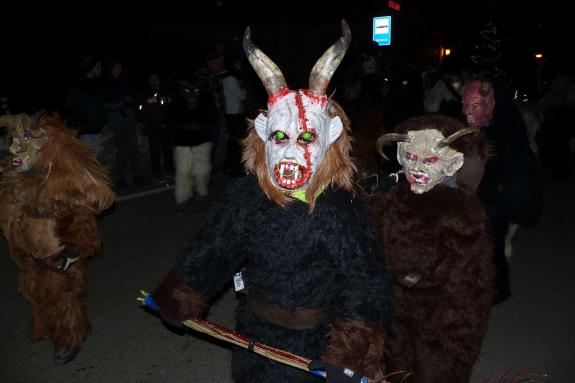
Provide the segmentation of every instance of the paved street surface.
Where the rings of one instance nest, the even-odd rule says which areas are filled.
[[[75,361],[60,368],[52,364],[52,347],[47,341],[31,342],[26,334],[31,308],[16,292],[17,271],[8,256],[5,242],[0,239],[0,383],[65,383],[70,382],[93,383],[132,383],[172,382],[219,383],[230,382],[230,348],[222,343],[192,334],[180,335],[169,332],[158,318],[142,310],[135,302],[140,290],[154,288],[171,267],[177,254],[197,230],[207,209],[225,185],[226,179],[220,179],[212,184],[212,197],[201,205],[194,204],[184,213],[176,213],[173,206],[172,191],[167,188],[151,194],[123,200],[99,220],[104,242],[104,252],[90,262],[92,285],[88,301],[89,315],[94,331]],[[575,381],[575,228],[574,181],[547,180],[545,215],[538,227],[519,230],[515,243],[515,253],[512,259],[512,275],[513,299],[493,308],[491,322],[480,360],[476,366],[473,383],[518,382],[529,376],[536,376],[537,381],[566,383]],[[228,289],[212,309],[209,319],[232,327],[236,295]],[[535,375],[529,369],[513,381],[512,377],[525,368],[534,370]],[[134,189],[122,194],[128,195],[145,191]],[[501,379],[509,369],[509,379]]]

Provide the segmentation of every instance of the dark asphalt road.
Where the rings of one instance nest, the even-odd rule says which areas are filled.
[[[172,265],[176,256],[196,230],[211,200],[180,215],[174,212],[171,191],[120,202],[99,221],[105,244],[103,254],[90,262],[92,282],[88,306],[94,333],[73,363],[58,368],[52,364],[52,346],[47,342],[30,342],[27,333],[30,311],[29,305],[16,292],[17,272],[9,257],[3,239],[0,245],[0,383],[69,383],[132,382],[136,383],[231,382],[229,372],[230,352],[228,347],[200,336],[174,334],[165,329],[159,319],[139,308],[135,300],[140,289],[153,289]],[[520,229],[515,242],[515,254],[512,260],[512,280],[514,295],[511,300],[495,308],[480,360],[476,366],[473,382],[504,382],[500,378],[511,368],[516,375],[522,368],[534,368],[542,382],[575,382],[575,278],[575,207],[574,198],[575,181],[550,181],[546,184],[546,210],[542,221],[536,228]],[[211,310],[210,319],[232,327],[235,302],[234,292],[228,291]],[[212,190],[215,197],[225,182],[215,182]]]

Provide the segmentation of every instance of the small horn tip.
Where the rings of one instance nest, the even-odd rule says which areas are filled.
[[[341,22],[342,32],[344,36],[351,38],[351,31],[348,24],[345,19],[342,19]]]
[[[253,51],[253,44],[251,40],[251,30],[249,26],[248,25],[245,30],[242,43],[245,53],[248,54]]]

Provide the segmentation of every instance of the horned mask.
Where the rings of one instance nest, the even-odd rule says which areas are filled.
[[[243,45],[246,54],[253,68],[263,83],[269,96],[267,104],[268,109],[267,114],[260,113],[255,120],[255,128],[259,137],[265,144],[266,159],[269,176],[274,186],[287,193],[303,190],[309,185],[331,144],[337,140],[343,129],[343,123],[339,117],[329,115],[332,105],[326,94],[329,82],[348,49],[351,39],[351,33],[346,22],[342,20],[342,35],[321,57],[315,64],[310,74],[309,89],[290,90],[281,71],[272,60],[253,44],[249,26],[245,31]]]
[[[425,193],[455,174],[464,164],[464,154],[449,147],[448,145],[464,135],[477,132],[477,129],[467,128],[458,131],[446,138],[441,132],[435,129],[429,129],[409,131],[405,134],[394,133],[385,134],[378,139],[377,146],[379,152],[382,157],[387,158],[383,152],[383,145],[389,141],[398,141],[397,158],[410,185],[411,190],[417,194]]]
[[[11,165],[13,170],[17,172],[25,172],[31,169],[38,160],[40,155],[40,151],[47,137],[38,126],[38,122],[41,115],[34,119],[24,114],[18,115],[8,115],[0,117],[0,126],[4,126],[8,128],[8,134],[11,138],[10,151],[12,155],[12,160]]]

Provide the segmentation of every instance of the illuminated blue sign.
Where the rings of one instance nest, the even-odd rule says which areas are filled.
[[[373,40],[380,46],[387,46],[391,44],[391,16],[384,16],[380,17],[373,17]]]

